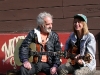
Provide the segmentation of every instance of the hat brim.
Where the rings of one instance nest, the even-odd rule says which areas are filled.
[[[78,15],[75,15],[74,18],[75,20],[77,18],[83,21],[85,21],[85,20],[82,16]]]

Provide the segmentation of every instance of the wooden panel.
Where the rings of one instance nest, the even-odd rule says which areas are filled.
[[[0,22],[0,32],[20,32],[18,31],[23,32],[28,31],[32,29],[37,26],[36,23],[36,21],[34,20],[25,20],[27,21],[23,20],[25,21],[10,21],[4,22]]]
[[[64,6],[77,5],[93,5],[100,4],[100,0],[87,0],[89,1],[85,0],[74,0],[76,1],[70,0],[63,0],[63,4]]]
[[[97,66],[100,66],[100,60],[96,59]]]
[[[53,28],[54,31],[58,31],[58,32],[71,32],[72,31],[72,21],[74,20],[72,18],[68,18],[68,19],[54,19]],[[0,31],[5,31],[5,27],[7,27],[8,26],[11,27],[12,26],[15,27],[15,28],[18,27],[18,25],[23,26],[23,25],[28,25],[29,23],[30,25],[36,25],[36,21],[34,21],[35,19],[29,19],[29,20],[25,20],[25,19],[24,20],[19,20],[17,21],[16,20],[14,21],[13,19],[12,21],[0,21],[0,25],[1,27],[0,27]],[[92,30],[93,29],[93,30],[96,29],[95,27],[99,28],[99,25],[95,26],[96,23],[94,25],[93,24],[89,24],[89,30]],[[27,26],[24,26],[24,28],[28,30],[28,29],[32,29],[32,27],[31,26],[27,28]],[[17,29],[14,29],[14,31],[23,30],[21,28],[18,28],[18,30]],[[10,28],[7,28],[8,30],[6,30],[6,31],[11,31],[12,30],[12,28],[10,29]],[[95,32],[95,35],[97,35],[99,33]],[[99,29],[98,32],[100,31]],[[93,25],[91,26],[91,25]],[[31,22],[30,22],[31,21]],[[94,28],[94,29],[93,29]]]
[[[28,19],[36,19],[37,15],[41,12],[45,12],[44,11],[51,13],[54,17],[55,18],[62,18],[63,17],[62,8],[60,7],[58,8],[45,8],[41,9],[43,8],[39,9],[28,9],[24,10],[26,9],[19,10],[15,10],[5,11],[1,11],[0,14],[0,20],[4,21],[7,20],[15,20]],[[55,13],[55,11],[56,11],[56,12]],[[60,14],[60,15],[59,16],[59,14]]]
[[[96,53],[95,58],[99,60],[99,54],[97,54]]]
[[[100,66],[100,60],[99,56],[100,54],[96,54],[96,66]]]
[[[96,54],[98,54],[98,58],[100,62],[100,29],[99,31],[96,35],[96,37],[95,35],[97,44],[96,47],[97,45],[96,49],[97,47]]]
[[[38,25],[36,24],[36,20],[0,21],[0,30],[2,32],[4,31],[4,32],[6,31],[7,32],[7,31],[9,32],[9,31],[13,31],[14,33],[15,31],[24,31],[25,30],[26,31],[26,30],[29,30],[32,29],[32,27],[34,27],[34,25]],[[69,27],[67,25],[70,22],[70,19],[68,19],[67,21],[62,19],[54,19],[53,28],[54,31],[59,31],[59,32],[66,32],[66,31],[69,31],[69,27],[73,27],[69,25]],[[31,25],[27,27],[27,25]],[[66,23],[66,25],[63,24]],[[19,26],[21,26],[19,27]],[[23,30],[22,29],[23,28]],[[71,29],[71,28],[70,28]],[[71,31],[71,30],[70,31]]]
[[[53,26],[53,30],[58,31],[59,31],[62,32],[60,31],[68,32],[72,31],[72,22],[71,24],[72,20],[73,19],[55,19],[54,22]]]
[[[96,54],[98,54],[100,54],[100,45],[100,41],[98,42],[97,40],[96,47]],[[99,55],[99,59],[100,57],[100,55]]]
[[[71,18],[76,14],[81,13],[86,15],[88,19],[88,23],[89,29],[100,29],[99,25],[98,25],[100,22],[100,5],[93,6],[92,5],[88,6],[87,7],[85,6],[76,6],[68,7],[64,7],[63,12],[64,10],[64,18]]]
[[[55,25],[54,28],[55,30],[64,31],[69,31],[67,32],[72,31],[73,19],[74,18],[67,18],[65,19],[56,19],[54,22],[56,26],[57,24],[57,28]],[[100,22],[100,18],[88,18],[88,26],[89,30],[100,30],[100,25],[99,27]]]
[[[17,32],[21,31],[22,32],[30,30],[37,26],[36,21],[37,20],[21,20],[17,21],[5,21],[7,22],[4,21],[0,22],[0,32],[8,32],[6,31],[11,32]],[[62,25],[65,23],[69,23],[67,22],[63,22],[66,20],[58,19],[54,19],[53,28],[54,31],[63,32],[61,31],[66,32],[68,28],[67,25]]]
[[[49,1],[45,0],[3,0],[5,1],[0,1],[0,10],[9,10],[20,9],[24,9],[22,8],[27,9],[33,8],[44,7],[51,7],[58,6],[62,6],[62,0],[54,0],[56,1],[52,0],[47,0]]]
[[[100,68],[100,59],[96,59],[96,66],[99,66]]]
[[[100,70],[100,66],[99,66],[95,68],[98,70]],[[96,73],[96,75],[97,75],[97,74]]]
[[[100,6],[99,5],[93,6],[91,8],[91,4],[90,6],[85,7],[87,6],[76,6],[68,7],[64,7],[64,16],[65,18],[72,17],[74,17],[72,16],[78,13],[76,12],[85,14],[88,18],[88,23],[89,29],[100,29],[99,25],[98,25],[100,21],[99,22],[100,18],[99,15],[100,11],[99,8]],[[96,26],[95,27],[95,25],[96,25]]]
[[[89,17],[100,17],[100,5],[89,5],[85,6],[75,6],[65,7],[63,8],[64,14],[65,19],[67,17],[73,17],[73,15],[80,13],[84,14]]]
[[[100,22],[100,17],[96,18],[97,17],[93,18],[88,18],[88,25],[89,29],[96,29],[100,30],[100,24],[99,26]]]

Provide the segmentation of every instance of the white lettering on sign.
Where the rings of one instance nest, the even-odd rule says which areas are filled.
[[[15,37],[11,39],[9,39],[8,44],[6,42],[3,44],[1,49],[3,53],[4,52],[5,53],[5,57],[3,61],[3,63],[7,61],[8,59],[11,66],[12,65],[14,68],[15,70],[16,66],[16,65],[14,61],[14,52],[16,44],[17,43],[19,39],[25,39],[26,36],[17,36],[19,37]]]

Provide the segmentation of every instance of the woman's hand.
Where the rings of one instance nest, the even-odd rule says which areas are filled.
[[[79,59],[80,55],[79,53],[76,57],[75,55],[75,59]]]
[[[75,56],[75,58],[80,65],[84,64],[83,63],[83,59],[80,59],[80,54],[76,55],[78,56]]]
[[[78,62],[81,66],[83,64],[82,59],[79,59]]]

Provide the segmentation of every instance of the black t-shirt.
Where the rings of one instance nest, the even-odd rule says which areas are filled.
[[[77,38],[77,42],[74,44],[77,46],[78,50],[77,49],[77,54],[80,54],[80,40],[82,39]]]

